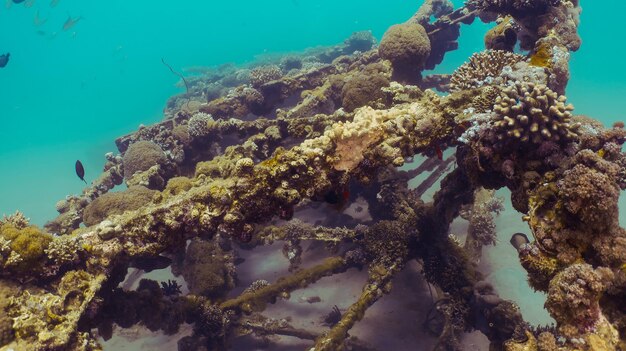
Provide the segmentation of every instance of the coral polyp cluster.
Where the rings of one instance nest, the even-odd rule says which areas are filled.
[[[469,61],[460,66],[450,77],[450,91],[457,91],[481,87],[486,85],[497,84],[496,80],[500,75],[505,67],[510,67],[519,62],[523,61],[525,58],[524,56],[507,51],[501,50],[489,50],[471,55]]]
[[[500,140],[517,140],[521,143],[527,143],[538,144],[550,141],[557,143],[567,143],[577,139],[577,131],[580,126],[572,121],[572,112],[575,108],[570,104],[566,105],[566,97],[555,93],[546,86],[529,83],[516,82],[513,86],[503,89],[502,94],[495,99],[494,111],[496,115],[494,126]]]
[[[103,173],[80,195],[70,196],[56,204],[60,215],[39,229],[18,212],[0,221],[0,349],[101,351],[101,344],[120,330],[137,326],[178,338],[178,350],[226,350],[244,339],[269,345],[279,336],[295,337],[306,343],[308,350],[373,350],[372,340],[353,329],[385,295],[392,294],[400,276],[410,270],[422,279],[410,278],[414,294],[424,281],[432,299],[426,310],[412,311],[411,321],[421,318],[436,350],[461,350],[465,331],[482,333],[493,350],[621,350],[626,342],[626,230],[619,225],[617,204],[621,190],[626,189],[626,156],[621,149],[626,139],[623,123],[607,128],[592,119],[576,115],[563,93],[569,77],[569,52],[578,50],[579,1],[471,0],[457,10],[448,0],[427,0],[408,21],[389,28],[378,48],[370,32],[356,33],[340,45],[276,57],[244,67],[230,66],[199,70],[204,73],[186,82],[187,91],[168,100],[164,120],[116,139],[119,154],[107,153]],[[531,288],[547,294],[545,307],[556,322],[555,327],[539,328],[526,322],[516,302],[502,298],[485,273],[477,268],[484,250],[500,241],[495,218],[504,208],[494,190],[510,190],[510,203],[528,225],[526,233],[509,233]],[[332,301],[317,320],[298,324],[295,318],[275,317],[269,305],[294,298],[292,294],[359,269],[364,279],[351,301],[341,305]],[[486,34],[486,47],[493,49],[474,55],[451,76],[424,73],[457,47],[461,24],[471,24],[476,17],[499,24]],[[246,285],[240,282],[241,265],[253,256],[264,257],[273,249],[285,258],[285,275],[275,280],[255,276]],[[169,269],[174,276],[160,281],[140,278],[139,273]],[[312,295],[300,297],[309,305],[320,303],[322,298]],[[462,218],[468,225],[452,232],[452,222]],[[529,55],[512,53],[517,41]],[[109,192],[125,182],[126,190]]]

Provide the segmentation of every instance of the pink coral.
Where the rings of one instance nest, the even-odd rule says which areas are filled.
[[[594,270],[590,264],[574,264],[559,273],[550,283],[546,307],[557,321],[561,332],[567,336],[577,336],[579,332],[585,332],[593,330],[600,315],[599,299],[613,276],[612,272],[606,268],[598,268]],[[578,328],[573,327],[575,324]]]

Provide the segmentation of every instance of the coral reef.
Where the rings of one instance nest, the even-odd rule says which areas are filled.
[[[127,329],[138,323],[171,336],[186,322],[193,330],[178,341],[179,350],[228,349],[232,341],[243,336],[267,340],[272,335],[287,335],[308,341],[310,350],[371,350],[364,341],[350,336],[351,330],[375,303],[393,290],[395,276],[416,261],[434,294],[425,328],[437,339],[436,350],[461,350],[463,332],[482,332],[494,350],[619,350],[625,344],[626,230],[619,226],[617,201],[626,184],[626,156],[621,150],[626,134],[622,123],[608,129],[588,118],[575,116],[563,93],[569,77],[569,52],[578,50],[578,1],[471,0],[456,10],[448,0],[429,0],[406,22],[389,28],[377,50],[370,32],[357,32],[340,45],[272,58],[242,67],[199,68],[201,75],[189,79],[187,92],[168,100],[165,120],[116,139],[119,154],[107,154],[103,174],[80,194],[58,202],[59,216],[42,229],[32,226],[20,212],[0,220],[0,347],[24,350],[101,350],[97,337],[111,338],[114,324]],[[547,294],[546,308],[557,324],[550,328],[535,328],[526,323],[514,301],[503,300],[477,267],[484,247],[496,243],[495,217],[502,209],[502,201],[494,196],[495,189],[509,188],[511,204],[528,224],[529,233],[516,233],[512,240],[531,287]],[[324,333],[296,327],[289,321],[267,317],[267,306],[327,277],[360,268],[368,277],[352,303],[331,313]],[[500,21],[485,37],[486,51],[475,55],[451,77],[436,75],[421,78],[421,72],[440,63],[446,52],[456,49],[461,24],[471,24],[476,15],[485,21]],[[290,272],[272,283],[258,278],[249,287],[237,286],[237,264],[241,262],[240,250],[253,250],[280,241]],[[170,267],[176,278],[161,282],[142,279],[135,290],[124,282],[129,267],[148,271]],[[304,242],[321,243],[329,252],[315,263],[307,262]],[[306,213],[323,209],[337,214],[338,222],[326,217],[314,225],[305,223]],[[460,217],[470,222],[466,233],[451,233],[451,223]],[[518,43],[530,53],[526,56],[506,52]],[[359,208],[370,216],[347,215],[349,207]],[[129,190],[108,192],[125,180]],[[414,160],[414,168],[398,168]],[[440,95],[429,88],[452,92]],[[421,183],[408,186],[419,175]]]
[[[514,65],[514,64],[524,60],[524,56],[510,52],[501,50],[488,50],[472,55],[468,61],[457,69],[452,75],[450,79],[450,91],[456,91],[477,88],[495,83],[494,80],[499,77],[505,67]]]
[[[126,211],[137,209],[152,201],[152,197],[155,195],[156,191],[151,190],[141,186],[134,186],[125,191],[108,193],[99,197],[86,206],[83,212],[83,222],[89,226],[99,223],[110,216],[122,214]]]
[[[557,143],[567,143],[577,138],[577,130],[579,125],[571,122],[573,105],[565,105],[566,97],[560,96],[545,86],[531,83],[526,84],[517,82],[514,86],[504,89],[501,95],[495,101],[494,111],[496,115],[494,126],[500,140],[519,140],[521,144],[529,143],[538,144],[550,141]]]
[[[124,174],[124,178],[127,180],[131,179],[136,173],[149,170],[151,167],[160,165],[166,162],[167,159],[162,149],[156,143],[149,141],[139,141],[130,145],[124,154],[123,160]]]
[[[398,24],[391,27],[385,33],[379,45],[379,53],[382,58],[392,62],[395,71],[401,71],[396,73],[396,76],[404,75],[406,71],[409,75],[417,73],[424,67],[427,59],[431,52],[431,43],[424,27],[417,23],[407,22],[408,23]]]

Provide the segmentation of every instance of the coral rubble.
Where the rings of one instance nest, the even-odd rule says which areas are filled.
[[[569,77],[569,52],[578,48],[579,1],[470,0],[456,10],[448,0],[428,0],[407,22],[391,26],[376,49],[371,32],[357,32],[341,45],[278,58],[247,67],[223,66],[189,79],[187,93],[169,99],[165,120],[116,139],[119,154],[107,154],[103,174],[79,195],[58,202],[59,216],[40,230],[18,212],[0,221],[0,348],[26,350],[101,350],[97,337],[111,338],[114,324],[127,329],[138,323],[171,336],[186,322],[193,330],[178,342],[179,350],[226,349],[240,336],[289,335],[310,342],[310,350],[372,350],[365,341],[348,335],[373,304],[393,290],[393,279],[411,262],[418,262],[426,280],[438,293],[424,327],[437,338],[436,350],[460,350],[464,331],[484,333],[494,350],[620,350],[626,343],[626,230],[619,226],[617,201],[626,184],[626,155],[620,150],[626,138],[623,124],[607,128],[588,118],[575,116],[563,93]],[[546,309],[558,324],[552,328],[537,328],[525,322],[515,302],[502,299],[476,266],[484,246],[496,244],[495,216],[502,210],[502,200],[494,198],[494,189],[509,188],[511,204],[528,224],[528,234],[516,233],[512,240],[532,288],[547,293]],[[342,312],[335,306],[323,334],[263,315],[268,305],[320,280],[354,268],[363,269],[368,276],[359,296]],[[260,279],[237,295],[239,250],[253,250],[277,241],[283,241],[282,254],[288,259],[291,273],[273,282]],[[456,49],[460,24],[471,24],[475,17],[498,24],[485,35],[486,51],[474,55],[451,76],[422,76],[422,71],[440,64],[446,52]],[[342,214],[341,226],[328,221],[313,225],[303,222],[305,210],[314,210],[324,203],[335,212],[343,212],[358,199],[368,208],[369,218]],[[122,283],[130,267],[150,270],[169,267],[178,279],[160,283],[144,278],[134,290]],[[321,242],[330,250],[327,257],[313,264],[304,264],[304,241]],[[465,243],[450,233],[451,222],[460,217],[469,221]],[[411,171],[398,168],[421,155],[428,158]],[[421,184],[409,189],[409,179],[429,172]],[[518,41],[528,55],[511,53]],[[431,202],[423,194],[438,184]],[[125,181],[127,191],[108,192]],[[450,94],[440,95],[429,89],[435,87]]]

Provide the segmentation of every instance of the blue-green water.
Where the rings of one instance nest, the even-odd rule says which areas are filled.
[[[55,216],[54,203],[68,194],[80,192],[84,184],[75,177],[73,166],[76,159],[81,159],[86,166],[88,180],[98,175],[104,162],[104,153],[115,150],[113,139],[137,128],[140,123],[148,124],[159,121],[167,98],[181,90],[174,85],[178,79],[161,64],[162,57],[177,69],[192,66],[209,66],[229,62],[246,62],[263,53],[294,51],[313,46],[339,44],[354,31],[370,29],[378,39],[389,25],[406,20],[419,6],[420,1],[398,0],[353,0],[201,1],[94,1],[60,0],[59,5],[51,9],[49,1],[36,0],[30,9],[23,5],[0,6],[0,53],[11,52],[11,62],[0,71],[0,214],[21,210],[38,225]],[[593,116],[607,123],[619,120],[626,107],[626,72],[621,65],[626,50],[618,43],[625,33],[619,15],[626,12],[626,2],[603,2],[586,0],[581,3],[584,9],[581,32],[584,41],[582,49],[572,59],[572,79],[567,93],[579,113]],[[487,26],[477,23],[464,29],[460,49],[449,54],[438,71],[450,72],[474,52],[482,50],[482,36]],[[73,28],[64,32],[61,27],[68,17],[83,17]],[[37,14],[45,23],[37,27],[33,21]]]

